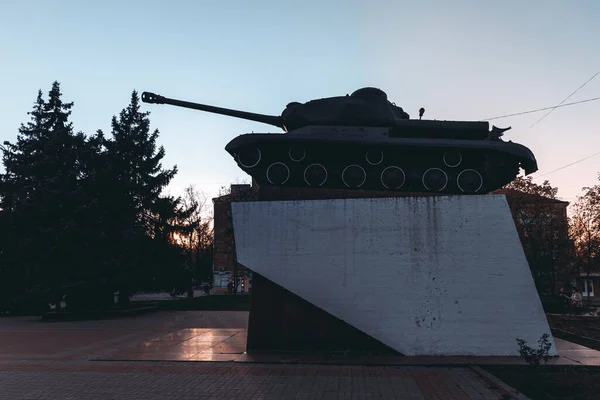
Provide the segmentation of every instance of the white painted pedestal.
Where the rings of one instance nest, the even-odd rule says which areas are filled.
[[[415,197],[232,203],[233,219],[238,261],[250,269],[405,355],[453,355],[508,356],[518,355],[517,338],[524,338],[533,348],[542,334],[551,333],[505,197],[501,195]],[[554,341],[551,355],[556,355]]]

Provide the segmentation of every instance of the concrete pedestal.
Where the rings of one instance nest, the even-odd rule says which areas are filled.
[[[478,196],[456,196],[248,202],[232,204],[233,220],[238,261],[264,278],[386,346],[405,355],[470,355],[485,356],[518,355],[517,338],[524,338],[534,347],[542,334],[551,333],[504,195],[482,195]],[[254,303],[249,330],[249,345],[253,330],[260,332],[261,323],[251,323],[261,311]],[[280,310],[277,319],[294,318]],[[311,326],[311,318],[301,317],[301,324]],[[318,339],[319,331],[315,326],[314,334]],[[270,302],[278,302],[276,295]]]
[[[251,295],[251,307],[248,326],[247,353],[276,352],[294,353],[298,352],[316,354],[349,353],[355,355],[400,355],[399,353],[344,321],[337,318],[257,273],[253,273],[253,283]]]

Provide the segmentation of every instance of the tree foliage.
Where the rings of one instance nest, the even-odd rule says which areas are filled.
[[[574,245],[574,263],[575,271],[589,275],[592,272],[597,272],[600,268],[600,184],[583,188],[583,194],[577,198],[572,210],[572,214],[570,220],[570,232],[572,241]]]
[[[533,182],[533,178],[531,175],[526,177],[522,176],[518,176],[515,180],[504,186],[504,189],[508,190],[512,190],[518,192],[522,195],[532,195],[539,196],[551,199],[556,199],[558,191],[558,187],[553,187],[547,179],[541,185]]]
[[[121,301],[126,303],[133,291],[141,288],[170,289],[175,285],[185,286],[186,247],[179,244],[174,238],[192,232],[199,238],[201,227],[192,223],[200,205],[161,194],[177,172],[177,168],[164,169],[161,164],[166,152],[162,146],[157,146],[158,130],[150,131],[149,113],[141,111],[137,91],[132,92],[129,105],[111,120],[111,136],[107,138],[101,130],[87,137],[83,132],[75,132],[70,117],[74,104],[63,100],[59,83],[54,81],[46,99],[40,90],[29,114],[29,121],[21,125],[15,142],[4,144],[2,160],[6,172],[0,177],[0,282],[4,308],[25,298],[44,308],[47,303],[59,304],[66,293],[67,306],[87,301],[96,306],[112,303],[112,292],[118,289]],[[104,287],[102,295],[93,291]],[[74,287],[87,289],[77,291]],[[205,247],[207,238],[202,238]]]
[[[498,192],[505,193],[510,206],[521,241],[537,287],[539,292],[554,292],[556,282],[564,273],[569,261],[569,250],[568,221],[566,211],[567,203],[557,200],[558,187],[553,187],[547,180],[540,184],[533,182],[532,176],[526,177],[520,176]]]
[[[181,244],[186,250],[188,257],[188,263],[189,267],[193,273],[194,279],[197,283],[211,279],[212,269],[213,218],[211,204],[206,194],[191,185],[185,188],[182,201],[183,208],[191,211],[178,222],[187,229],[182,230],[179,239]]]
[[[15,144],[8,144],[9,154],[4,159],[6,174],[3,185],[5,192],[4,198],[11,203],[2,204],[3,209],[8,210],[13,225],[9,233],[12,245],[5,256],[11,261],[6,267],[12,279],[20,283],[25,290],[30,292],[38,285],[54,286],[74,278],[79,268],[78,257],[68,257],[72,249],[80,246],[82,237],[79,233],[84,228],[85,222],[82,218],[84,194],[81,189],[82,170],[87,161],[81,149],[86,145],[86,137],[81,133],[74,133],[72,124],[69,120],[73,103],[62,102],[59,84],[55,81],[48,95],[48,101],[44,100],[40,90],[34,104],[29,123],[21,125]]]

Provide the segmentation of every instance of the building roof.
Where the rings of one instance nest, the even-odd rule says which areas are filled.
[[[250,184],[231,184],[230,187],[230,192],[227,194],[213,198],[212,199],[213,203],[230,202],[234,200],[246,200],[253,199],[255,196],[252,185]]]
[[[568,207],[569,202],[557,199],[555,199],[535,194],[527,193],[512,189],[499,189],[493,192],[495,194],[505,194],[514,198],[518,198],[518,199],[528,203],[539,203],[541,202],[549,204],[560,204]]]

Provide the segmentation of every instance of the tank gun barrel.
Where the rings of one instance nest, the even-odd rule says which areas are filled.
[[[282,121],[281,117],[254,113],[224,108],[169,98],[149,92],[143,92],[141,98],[143,102],[155,104],[166,104],[197,110],[234,117],[259,122],[286,129]]]

